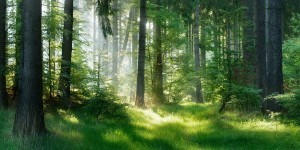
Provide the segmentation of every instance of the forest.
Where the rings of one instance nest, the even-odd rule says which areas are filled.
[[[0,150],[54,150],[64,149],[69,150],[94,149],[155,150],[242,149],[300,149],[300,0],[295,0],[0,0]]]

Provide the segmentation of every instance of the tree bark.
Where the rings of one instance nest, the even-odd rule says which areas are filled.
[[[195,62],[195,74],[196,92],[196,102],[199,103],[203,103],[202,87],[201,83],[201,79],[199,78],[200,68],[200,50],[199,45],[200,47],[199,38],[199,12],[200,14],[199,2],[198,2],[195,9],[194,22],[194,27],[193,31],[194,39],[194,44]]]
[[[243,48],[243,63],[244,67],[243,68],[244,75],[243,79],[244,79],[243,83],[246,84],[254,84],[255,80],[255,41],[254,36],[255,38],[254,25],[254,1],[252,0],[244,0],[244,6],[247,7],[247,8],[244,13],[244,19],[243,21],[244,25]]]
[[[162,46],[162,42],[161,35],[162,37],[161,26],[162,20],[158,19],[161,17],[157,17],[154,24],[154,28],[155,32],[154,34],[155,52],[155,56],[154,69],[153,73],[154,73],[153,83],[154,103],[156,104],[160,104],[165,103],[165,100],[163,90],[164,92],[163,83],[163,65]],[[162,0],[156,0],[157,7],[157,12],[160,13],[161,1]]]
[[[62,60],[61,64],[60,83],[60,90],[62,93],[62,97],[63,105],[67,107],[70,107],[70,88],[71,68],[71,63],[72,51],[73,29],[73,0],[65,0],[64,8],[64,12],[66,16],[64,20],[64,29],[63,33],[62,50]]]
[[[147,20],[146,15],[146,0],[140,0],[140,14],[139,33],[139,46],[138,65],[137,86],[136,94],[136,98],[135,105],[139,107],[144,107],[145,105],[144,101],[145,83],[144,79],[145,75],[144,73],[145,71],[145,59],[146,41],[146,24]]]
[[[21,38],[21,23],[22,25],[21,18],[21,0],[17,0],[16,2],[17,6],[16,11],[16,24],[15,31],[16,29],[15,36],[15,60],[16,62],[14,72],[15,70],[14,77],[14,81],[12,89],[13,93],[12,99],[17,101],[18,97],[19,79],[20,68],[21,50],[22,45]]]
[[[1,0],[0,3],[0,107],[6,108],[8,104],[7,98],[6,83],[6,43],[7,39],[6,35],[6,7],[7,5],[6,0]]]
[[[267,60],[267,74],[268,80],[267,84],[268,94],[269,95],[273,93],[277,93],[282,94],[283,92],[283,82],[282,61],[282,21],[283,1],[281,0],[271,0],[270,2],[269,0],[268,13],[268,24],[269,22],[268,31],[268,39]]]
[[[133,17],[132,34],[132,67],[133,79],[137,79],[137,63],[138,65],[137,59],[138,61],[137,57],[138,42],[138,33],[136,29],[137,29],[138,25],[138,20],[137,22],[138,14],[138,10],[134,5],[133,8]],[[136,80],[132,82],[131,90],[132,90],[131,98],[134,102],[135,97],[136,97],[135,93],[136,89]]]
[[[266,48],[265,41],[266,43],[266,33],[265,35],[266,24],[265,20],[266,16],[265,6],[265,1],[260,0],[256,0],[256,25],[256,84],[257,88],[262,90],[262,92],[261,94],[263,97],[266,96],[267,89],[266,88]]]
[[[22,0],[22,15],[21,19],[22,23],[22,43],[21,56],[20,77],[19,94],[19,101],[18,101],[13,130],[14,135],[20,136],[35,135],[39,135],[46,132],[44,120],[43,104],[42,99],[43,92],[42,81],[42,56],[41,23],[41,0]]]
[[[200,46],[201,44],[200,48],[201,52],[200,51],[201,59],[201,67],[203,70],[204,71],[205,71],[206,65],[206,42],[205,44],[206,38],[206,34],[205,27],[206,29],[205,20],[206,18],[204,17],[209,16],[205,10],[204,12],[205,7],[204,2],[202,2],[200,8],[202,9],[199,11],[203,11],[201,18],[202,18],[201,25],[201,36],[200,40],[201,42]]]

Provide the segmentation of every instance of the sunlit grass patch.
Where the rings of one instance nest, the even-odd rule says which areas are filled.
[[[287,149],[300,149],[300,145],[298,139],[300,139],[300,127],[281,123],[277,120],[254,115],[244,115],[239,113],[229,112],[222,114],[218,114],[218,106],[214,104],[200,104],[187,103],[178,105],[166,105],[144,110],[133,107],[129,107],[126,111],[130,119],[120,120],[104,120],[100,122],[96,122],[89,116],[77,110],[64,110],[60,109],[56,112],[46,113],[46,125],[50,133],[39,138],[34,138],[25,142],[13,137],[11,133],[14,113],[13,111],[0,111],[0,125],[4,128],[0,128],[0,133],[1,137],[6,137],[0,139],[0,149],[43,149],[47,150],[58,149],[70,149],[74,150],[89,149],[135,149],[139,150],[172,149],[186,150],[209,149]]]
[[[119,129],[115,129],[117,130],[111,130],[105,133],[104,135],[105,139],[109,140],[110,141],[119,141],[123,140],[128,141],[125,139],[128,139],[127,135],[121,130]]]

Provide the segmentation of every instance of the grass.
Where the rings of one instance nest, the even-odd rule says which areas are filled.
[[[111,149],[150,150],[157,149],[168,150],[177,149],[181,150],[212,149],[296,149],[300,149],[300,127],[295,125],[283,124],[275,120],[251,115],[242,115],[234,113],[217,114],[217,107],[210,104],[203,105],[191,104],[184,104],[182,105],[170,105],[144,110],[133,108],[128,108],[127,111],[129,118],[117,121],[109,120],[98,122],[94,119],[78,110],[74,111],[57,110],[57,112],[51,113],[46,113],[46,124],[50,134],[38,138],[34,137],[23,140],[14,138],[11,134],[14,112],[13,110],[4,111],[0,111],[0,150],[13,149],[31,149],[45,150],[60,149],[80,150],[83,149]]]

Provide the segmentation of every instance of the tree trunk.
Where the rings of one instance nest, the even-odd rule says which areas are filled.
[[[51,28],[52,30],[53,25],[48,25],[47,33],[48,39],[48,58],[49,56],[48,63],[48,71],[49,89],[49,98],[52,99],[54,95],[54,80],[53,80],[55,75],[52,74],[55,73],[55,62],[53,57],[55,57],[55,47],[53,47],[53,42],[51,41],[54,41],[56,37],[56,35],[52,33]],[[53,21],[53,17],[52,14],[56,12],[51,8],[56,6],[55,5],[56,1],[54,0],[49,0],[48,3],[48,11],[51,15],[49,16],[51,20],[52,21]],[[52,71],[53,69],[53,73]]]
[[[109,47],[108,49],[109,45],[109,43],[108,36],[105,40],[104,38],[103,51],[103,58],[104,56],[103,61],[103,71],[106,77],[110,76],[109,75],[109,64],[108,60],[109,56]]]
[[[15,31],[16,29],[15,36],[15,60],[16,62],[14,72],[15,70],[14,77],[14,81],[12,89],[13,93],[12,99],[15,100],[19,99],[18,98],[19,81],[20,61],[21,56],[20,56],[22,44],[21,41],[21,23],[22,25],[21,18],[21,0],[17,0],[16,3],[17,3],[16,14],[16,26]]]
[[[161,35],[162,37],[161,27],[162,21],[161,19],[160,21],[158,16],[157,19],[155,21],[154,28],[155,32],[154,36],[155,49],[155,53],[154,72],[153,84],[154,102],[156,104],[161,104],[165,102],[165,100],[163,92],[164,91],[163,86],[163,65],[162,46],[162,42]],[[156,3],[158,7],[157,10],[158,13],[160,13],[161,2],[160,1],[162,0],[156,0]]]
[[[118,26],[118,12],[117,14],[118,8],[118,0],[113,0],[113,6],[112,6],[115,13],[113,16],[112,28],[113,32],[113,50],[112,70],[112,83],[117,89],[118,80],[117,76],[118,70],[118,62],[119,42],[118,33],[119,35]]]
[[[200,50],[199,45],[200,47],[199,38],[199,12],[200,14],[199,1],[197,5],[196,4],[194,19],[194,27],[193,32],[194,40],[194,44],[195,62],[195,74],[196,92],[196,102],[198,103],[202,103],[203,101],[202,89],[201,80],[199,76],[200,70]]]
[[[97,50],[98,48],[96,42],[97,44],[97,39],[96,34],[97,34],[96,32],[98,31],[96,31],[98,27],[97,23],[98,24],[96,17],[96,15],[94,12],[93,17],[93,71],[95,71],[97,67],[96,62],[97,62],[96,60],[97,54]],[[94,6],[93,10],[94,9],[95,12],[96,6]]]
[[[255,46],[254,35],[255,37],[254,26],[254,1],[252,0],[244,0],[244,6],[247,7],[247,8],[244,13],[244,22],[243,20],[244,25],[244,29],[243,48],[243,55],[244,75],[243,79],[244,79],[243,83],[246,84],[254,84],[255,80],[254,71],[255,73]]]
[[[265,6],[265,1],[260,0],[256,0],[256,45],[256,84],[257,88],[262,90],[262,92],[261,94],[263,97],[266,96],[266,51],[266,44],[265,46],[266,39],[266,31],[265,33],[266,25],[265,19],[266,15]]]
[[[269,1],[268,12],[268,24],[269,22],[268,31],[268,39],[267,60],[267,78],[268,76],[267,83],[268,95],[272,94],[273,93],[277,93],[282,94],[283,92],[283,82],[282,61],[282,21],[283,1],[281,0],[271,0],[273,1]]]
[[[138,41],[137,43],[138,39],[138,32],[136,31],[138,23],[137,19],[138,17],[138,10],[134,5],[133,10],[133,17],[132,34],[132,65],[133,79],[137,79],[137,57]],[[134,80],[131,85],[132,90],[131,99],[134,100],[136,96],[135,96],[134,92],[135,94],[136,88],[135,90],[136,86],[135,87],[136,83]]]
[[[145,105],[144,101],[145,83],[144,79],[145,75],[144,73],[145,71],[145,59],[146,41],[146,24],[147,20],[146,15],[146,0],[140,0],[140,14],[139,33],[139,46],[138,65],[137,86],[136,95],[136,100],[135,105],[139,107],[144,107]]]
[[[0,107],[6,108],[8,104],[7,98],[6,83],[6,38],[7,40],[6,35],[6,0],[1,0],[0,3]]]
[[[200,51],[201,59],[201,67],[203,70],[204,71],[205,71],[206,65],[206,45],[205,40],[206,42],[206,36],[207,34],[205,30],[205,20],[206,18],[204,17],[209,16],[206,11],[203,11],[205,8],[204,2],[203,1],[200,7],[203,12],[201,18],[202,18],[201,25],[201,36],[200,40],[201,40],[200,48],[201,52]]]
[[[126,51],[128,43],[129,37],[129,33],[131,26],[132,19],[133,15],[133,8],[130,8],[130,10],[127,24],[125,36],[123,44],[121,49],[120,50],[119,65],[120,68],[123,62],[124,58],[124,55],[125,57],[124,51]]]
[[[70,105],[70,88],[71,68],[71,63],[72,49],[72,45],[73,35],[72,37],[73,31],[73,0],[65,0],[64,11],[64,12],[66,16],[64,22],[63,40],[62,43],[62,60],[61,64],[60,83],[60,89],[62,93],[62,97],[63,104],[64,106],[69,107]]]
[[[41,20],[41,0],[23,0],[22,3],[22,33],[22,42],[23,44],[21,52],[22,54],[20,70],[20,75],[19,96],[13,129],[13,133],[18,136],[34,135],[38,135],[46,132],[44,120],[43,104],[42,99],[43,92],[42,81],[42,59]]]

